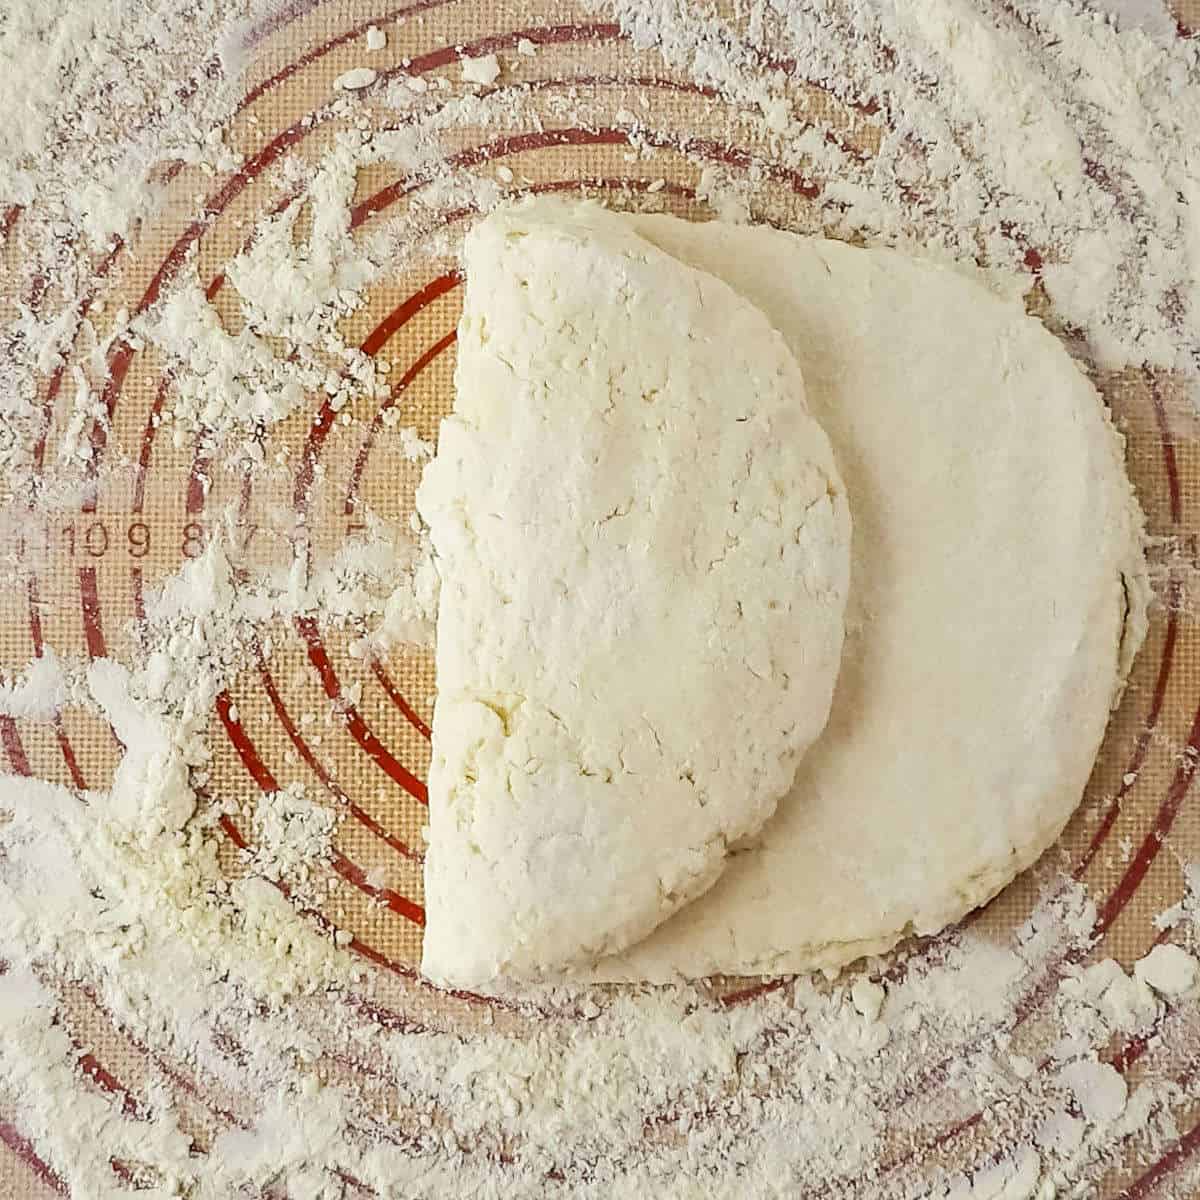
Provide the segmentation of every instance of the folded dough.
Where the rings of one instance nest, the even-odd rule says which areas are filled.
[[[831,438],[851,501],[854,536],[846,646],[828,728],[800,765],[794,786],[754,847],[732,858],[717,885],[632,950],[591,973],[605,979],[662,980],[721,972],[754,974],[832,967],[893,946],[906,932],[933,933],[991,897],[1053,843],[1081,797],[1115,700],[1145,633],[1148,587],[1143,555],[1143,518],[1123,468],[1123,445],[1099,396],[1056,339],[1014,301],[1002,299],[962,272],[881,249],[865,249],[763,229],[638,217],[632,227],[679,261],[718,276],[761,309],[789,343],[804,372],[809,406]]]
[[[466,240],[466,307],[459,327],[455,414],[442,424],[437,457],[424,474],[417,505],[430,527],[441,577],[422,972],[440,982],[474,986],[498,976],[535,977],[624,949],[716,881],[732,843],[758,831],[792,781],[798,760],[826,723],[841,651],[849,565],[850,516],[828,441],[806,409],[802,377],[786,344],[758,310],[717,279],[656,248],[622,218],[597,207],[543,202],[492,214]]]

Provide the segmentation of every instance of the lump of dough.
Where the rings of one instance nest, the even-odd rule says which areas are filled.
[[[851,536],[848,507],[828,441],[806,408],[802,378],[791,352],[759,311],[714,277],[678,262],[603,208],[544,201],[494,213],[466,239],[466,304],[459,328],[455,414],[442,423],[437,457],[424,473],[417,504],[430,528],[441,578],[422,971],[435,981],[470,986],[502,976],[530,978],[622,950],[713,884],[733,843],[759,830],[791,783],[798,760],[826,723],[841,652]]]
[[[1002,299],[961,271],[901,255],[760,228],[703,225],[650,216],[631,218],[637,231],[681,262],[716,275],[759,307],[785,336],[804,372],[809,406],[830,436],[853,508],[854,538],[845,648],[829,725],[798,768],[795,784],[754,846],[735,856],[713,888],[627,954],[600,965],[599,978],[653,980],[727,973],[758,974],[832,967],[891,947],[908,932],[932,934],[995,894],[1053,843],[1082,796],[1114,703],[1145,632],[1148,585],[1143,553],[1143,519],[1124,469],[1122,444],[1095,389],[1055,338],[1016,301]]]

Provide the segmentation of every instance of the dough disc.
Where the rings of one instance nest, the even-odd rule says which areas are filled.
[[[800,765],[794,786],[754,847],[731,858],[718,884],[623,957],[599,965],[600,978],[657,980],[717,973],[770,973],[832,967],[891,947],[908,932],[933,933],[988,899],[1049,847],[1078,803],[1123,680],[1144,634],[1148,590],[1142,552],[1142,518],[1123,467],[1122,444],[1098,395],[1058,342],[1015,301],[1002,299],[965,274],[882,249],[869,250],[767,230],[636,218],[635,228],[676,258],[719,277],[761,309],[789,343],[804,373],[810,408],[830,436],[850,498],[854,529],[846,643],[829,726]]]
[[[597,207],[543,203],[498,212],[476,226],[466,241],[467,293],[459,332],[456,413],[442,424],[437,458],[425,472],[417,502],[430,527],[443,581],[439,615],[423,971],[438,981],[475,986],[500,974],[528,978],[622,950],[714,882],[733,842],[757,832],[791,784],[797,762],[826,724],[843,641],[850,533],[847,505],[828,441],[805,407],[803,380],[788,347],[759,311],[718,280],[658,250],[623,219]]]

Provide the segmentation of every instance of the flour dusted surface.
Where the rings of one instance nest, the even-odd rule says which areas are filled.
[[[556,970],[623,949],[714,883],[732,843],[759,830],[825,722],[841,651],[851,532],[847,506],[827,440],[805,409],[803,379],[784,343],[758,312],[715,279],[665,256],[613,213],[545,201],[497,213],[471,231],[466,244],[467,295],[459,332],[455,414],[442,424],[437,458],[425,471],[417,503],[431,530],[442,580],[426,888],[428,914],[422,969],[434,979],[465,985]]]
[[[6,932],[0,952],[0,1194],[56,1195],[38,1161],[76,1195],[154,1195],[424,1196],[807,1195],[821,1188],[861,1200],[1115,1192],[1153,1171],[1153,1195],[1188,1200],[1198,1193],[1194,997],[1158,993],[1132,971],[1157,937],[1195,958],[1200,864],[1184,741],[1194,717],[1187,675],[1195,658],[1190,362],[1194,362],[1198,95],[1195,5],[1105,0],[1116,25],[1063,0],[935,2],[901,14],[875,0],[752,3],[444,4],[398,19],[369,4],[278,5],[10,0],[0,14],[0,90],[12,119],[0,132],[0,221],[4,266],[0,417],[4,623],[0,763],[11,770],[9,708],[33,772],[59,782],[0,779],[0,907]],[[754,997],[736,980],[679,989],[568,992],[518,1010],[433,992],[364,958],[367,949],[414,962],[416,936],[379,898],[352,905],[350,885],[318,859],[310,895],[338,883],[320,908],[350,945],[248,870],[218,820],[250,833],[258,793],[211,707],[224,685],[235,690],[236,725],[279,775],[339,816],[334,848],[355,857],[369,837],[301,760],[260,693],[255,638],[305,741],[355,801],[391,817],[397,789],[347,736],[345,708],[327,699],[293,627],[297,616],[318,622],[346,693],[386,744],[408,720],[382,721],[373,655],[404,692],[430,634],[436,574],[406,542],[412,481],[407,452],[433,440],[452,350],[385,409],[357,508],[347,517],[338,464],[370,429],[375,404],[457,319],[457,290],[443,295],[374,356],[379,376],[358,378],[357,347],[383,313],[455,266],[461,212],[552,181],[605,196],[610,206],[754,220],[1004,269],[1091,374],[1125,428],[1152,535],[1153,626],[1084,807],[1034,880],[1026,876],[966,930],[908,946],[837,985],[803,979]],[[144,512],[127,511],[162,357],[147,338],[109,421],[106,369],[161,251],[195,219],[206,229],[162,297],[230,275],[213,303],[231,340],[249,323],[277,356],[245,384],[330,369],[338,411],[302,528],[290,503],[317,393],[277,420],[193,376],[190,353],[165,363],[200,405],[218,400],[203,508],[184,511],[194,432],[161,430],[149,458]],[[95,566],[109,656],[126,664],[132,704],[167,699],[170,724],[199,715],[196,812],[183,830],[108,871],[85,853],[107,844],[111,768],[122,754],[89,692],[77,577]],[[1129,1088],[1123,1112],[1084,1114],[1059,1070],[1076,1059],[1112,1065]],[[205,210],[289,123],[313,111],[298,137],[223,214]],[[1045,160],[1038,128],[1060,111],[1083,150],[1053,182],[1018,165]],[[1174,442],[1183,506],[1174,525],[1150,385]],[[180,573],[187,521],[213,532],[222,558]],[[396,856],[363,864],[375,885],[419,886],[420,863]],[[537,28],[611,23],[636,41],[549,41]],[[143,572],[153,628],[127,639],[133,567]],[[516,151],[512,140],[567,130],[613,143]],[[61,727],[92,792],[81,806],[57,745]],[[493,84],[463,83],[461,58],[496,54]],[[392,207],[351,216],[358,202],[401,179],[405,195]],[[65,365],[40,474],[37,465],[50,376]],[[1183,803],[1161,842],[1150,835],[1173,779]],[[45,652],[31,661],[27,596],[35,584]],[[1146,729],[1158,672],[1170,678],[1159,725]],[[420,846],[416,801],[391,828]],[[248,524],[237,516],[243,462],[252,463]],[[376,83],[343,92],[332,81],[366,67]],[[1055,887],[1058,867],[1081,870],[1087,887]],[[11,557],[36,497],[27,559]],[[271,77],[306,51],[317,57],[277,85]],[[90,477],[100,486],[97,513],[78,511]],[[108,432],[108,452],[91,458],[94,420]],[[272,544],[285,552],[268,579],[258,569]],[[1154,859],[1130,904],[1127,874],[1143,867]],[[173,382],[164,395],[164,420],[184,394]]]

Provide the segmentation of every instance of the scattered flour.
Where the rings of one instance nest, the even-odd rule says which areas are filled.
[[[217,311],[208,303],[199,282],[193,279],[175,289],[154,312],[134,327],[178,364],[176,385],[167,412],[176,446],[204,432],[221,439],[235,432],[245,433],[282,420],[306,400],[306,389],[321,387],[325,373],[287,363],[247,326],[234,336],[225,331]]]
[[[11,680],[0,679],[0,713],[9,717],[45,721],[56,715],[72,696],[71,683],[56,653],[48,647],[42,656],[34,659],[19,677]]]
[[[318,880],[323,883],[321,865],[329,860],[334,836],[340,815],[329,807],[315,803],[306,796],[302,785],[293,784],[264,796],[251,807],[251,848],[247,854],[247,868],[251,874],[287,886],[290,897],[302,903],[315,906],[319,901]]]
[[[595,1],[596,12],[614,12],[636,44],[658,49],[667,61],[737,102],[759,108],[779,140],[779,159],[820,181],[834,231],[924,248],[993,265],[1021,266],[1032,248],[1046,260],[1040,276],[1061,318],[1085,332],[1091,351],[1105,367],[1147,363],[1197,374],[1200,348],[1194,333],[1200,308],[1200,222],[1200,52],[1194,39],[1154,40],[1135,22],[1123,31],[1059,0],[930,1],[916,6],[864,0],[808,5],[772,0],[753,2],[748,26],[769,41],[772,58],[802,64],[790,70],[762,70],[754,47],[705,5],[634,0]],[[880,106],[880,150],[864,162],[835,144],[805,136],[803,118],[791,119],[779,100],[801,73],[845,102]]]

